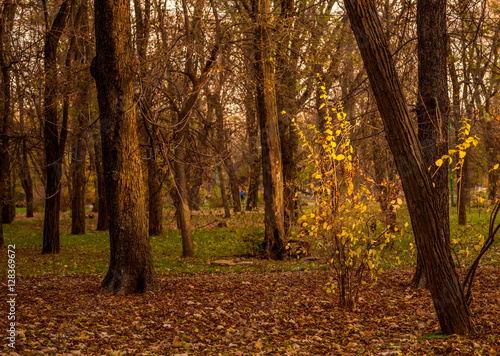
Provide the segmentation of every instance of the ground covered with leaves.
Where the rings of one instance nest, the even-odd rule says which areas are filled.
[[[428,291],[415,290],[407,286],[413,270],[404,268],[385,270],[375,285],[362,291],[360,302],[354,311],[347,312],[336,307],[335,297],[324,291],[329,277],[326,271],[309,271],[258,273],[234,273],[179,275],[164,274],[159,277],[160,287],[156,293],[120,297],[98,294],[101,277],[94,276],[18,278],[16,291],[18,295],[16,354],[23,355],[51,354],[68,355],[276,355],[468,355],[476,354],[500,355],[500,267],[484,267],[479,270],[475,286],[472,310],[477,328],[477,334],[468,336],[441,336]],[[10,352],[5,343],[3,353]]]

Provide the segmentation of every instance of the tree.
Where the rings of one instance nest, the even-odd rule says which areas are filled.
[[[444,234],[444,243],[449,245],[449,192],[448,183],[449,173],[447,164],[438,168],[434,163],[448,152],[448,116],[450,105],[448,96],[447,79],[447,57],[446,0],[417,0],[418,66],[418,93],[417,104],[418,138],[422,151],[424,162],[434,173],[431,180],[435,186],[436,193],[435,207],[441,216],[442,226]],[[422,286],[426,283],[422,282],[423,270],[422,256],[418,253],[416,272],[412,282],[416,286]]]
[[[79,6],[78,11],[76,15],[74,32],[72,40],[75,46],[75,51],[74,58],[79,70],[77,77],[77,86],[76,98],[73,105],[77,118],[74,148],[74,154],[72,158],[72,195],[71,200],[72,210],[72,223],[71,234],[76,235],[85,235],[85,161],[86,155],[85,150],[86,132],[85,127],[89,121],[89,111],[91,96],[91,83],[92,79],[88,70],[87,63],[89,63],[90,53],[90,46],[85,40],[89,33],[88,10],[87,0],[81,0]]]
[[[454,267],[451,263],[451,250],[445,240],[447,232],[443,230],[446,225],[442,220],[443,216],[437,209],[440,192],[434,187],[418,141],[411,124],[406,104],[384,33],[373,1],[344,0],[344,2],[358,45],[384,124],[386,135],[400,176],[407,201],[418,251],[422,256],[425,273],[434,305],[442,331],[447,334],[465,334],[473,330],[473,326],[466,301]]]
[[[265,227],[266,253],[270,259],[282,259],[285,254],[286,239],[284,227],[283,173],[282,168],[281,146],[280,142],[275,87],[274,70],[271,62],[272,54],[272,39],[268,30],[269,18],[269,0],[252,0],[252,15],[255,25],[254,52],[255,57],[256,97],[257,114],[260,126],[264,194],[265,206]]]
[[[106,195],[109,213],[112,218],[109,222],[110,246],[111,255],[109,269],[101,285],[102,291],[121,294],[150,291],[156,289],[156,279],[147,227],[146,210],[137,131],[136,104],[133,97],[134,61],[131,39],[130,2],[123,0],[95,0],[95,11],[96,55],[92,64],[92,75],[96,81],[100,116],[103,158],[103,165],[106,187]]]
[[[46,162],[46,193],[42,253],[59,253],[60,249],[59,240],[59,222],[62,168],[62,159],[66,143],[68,119],[68,103],[67,98],[63,110],[62,124],[58,119],[58,104],[57,100],[59,88],[57,61],[57,52],[58,44],[67,22],[71,9],[71,0],[65,0],[61,6],[51,26],[46,35],[44,50],[44,76],[45,80],[44,93],[44,123],[43,127]],[[48,20],[46,15],[46,28],[49,28]]]
[[[12,30],[14,17],[16,9],[16,3],[15,2],[2,4],[2,16],[0,20],[0,74],[1,76],[0,89],[1,100],[0,105],[0,133],[1,137],[0,148],[0,247],[4,247],[3,228],[3,218],[5,214],[4,209],[8,212],[9,204],[4,204],[4,196],[10,196],[10,185],[6,183],[9,181],[10,163],[9,151],[8,147],[9,143],[9,133],[12,122],[11,103],[11,82],[10,43],[9,34]]]

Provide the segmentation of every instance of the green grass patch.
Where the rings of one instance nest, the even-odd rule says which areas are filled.
[[[324,248],[313,242],[311,254],[320,258],[314,262],[296,259],[285,261],[269,261],[250,257],[259,253],[264,241],[264,215],[262,211],[234,215],[229,219],[225,219],[229,227],[217,227],[217,222],[221,220],[220,211],[205,210],[193,214],[193,233],[195,252],[195,258],[182,259],[182,245],[179,231],[172,227],[166,229],[162,235],[151,238],[155,267],[158,273],[204,273],[256,271],[272,271],[326,269],[326,260],[329,252]],[[70,235],[70,220],[68,214],[61,214],[61,252],[56,255],[42,255],[43,215],[39,213],[32,219],[23,218],[22,208],[18,208],[18,215],[12,224],[4,225],[5,244],[16,244],[16,256],[17,272],[19,276],[106,274],[109,261],[109,236],[107,232],[95,231],[96,218],[87,220],[87,234],[80,236]],[[488,207],[473,207],[468,210],[468,224],[464,226],[457,226],[456,208],[451,208],[450,215],[451,238],[456,239],[459,243],[452,243],[454,254],[460,265],[468,265],[476,255],[474,247],[480,234],[486,236],[489,219]],[[398,234],[393,246],[385,251],[382,256],[382,267],[386,268],[415,266],[416,250],[409,216],[405,204],[398,211]],[[497,241],[481,262],[482,265],[500,265],[500,245]],[[212,262],[222,260],[246,260],[249,264],[230,266],[221,266]],[[166,212],[166,222],[172,225],[173,215],[171,211]],[[377,212],[379,206],[373,206],[373,211]],[[467,257],[467,247],[470,253]]]

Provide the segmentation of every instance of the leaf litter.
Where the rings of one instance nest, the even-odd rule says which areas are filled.
[[[500,355],[500,267],[484,267],[479,270],[474,291],[472,310],[477,329],[475,336],[439,335],[439,327],[428,291],[413,289],[407,286],[413,270],[400,268],[383,271],[372,287],[364,286],[359,303],[351,313],[336,306],[335,295],[327,294],[325,289],[329,276],[326,271],[311,271],[256,273],[235,273],[159,276],[159,290],[154,293],[121,297],[99,294],[100,276],[18,278],[17,289],[18,297],[16,350],[10,355],[37,355],[41,354],[66,355],[383,355],[460,355],[481,354],[493,356]],[[9,354],[10,349],[4,344],[0,354]]]

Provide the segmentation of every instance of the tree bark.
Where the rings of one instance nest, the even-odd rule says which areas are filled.
[[[95,228],[99,231],[105,231],[109,229],[109,216],[107,204],[105,182],[104,175],[103,160],[101,138],[98,134],[94,139],[95,165],[96,169],[97,189],[97,202],[94,203],[98,206],[97,212],[98,210],[97,228]]]
[[[162,182],[159,169],[158,164],[154,155],[154,150],[149,149],[151,155],[147,161],[148,179],[148,190],[149,198],[148,202],[149,208],[149,236],[160,236],[163,232],[163,226],[162,222],[163,218],[162,189]]]
[[[247,146],[248,158],[249,156],[250,172],[249,185],[247,193],[247,201],[246,210],[249,211],[257,209],[259,184],[261,173],[261,164],[258,149],[258,124],[256,116],[255,100],[252,97],[252,93],[249,89],[245,99],[246,123],[247,138],[248,138]],[[255,92],[254,88],[253,92]]]
[[[71,201],[72,207],[72,220],[71,235],[85,235],[85,184],[86,138],[85,126],[90,122],[89,113],[90,115],[91,85],[92,78],[85,64],[89,62],[90,54],[90,49],[87,43],[83,40],[90,32],[88,20],[88,7],[87,0],[81,0],[76,17],[75,26],[76,46],[79,50],[75,52],[75,60],[80,70],[77,79],[77,92],[74,104],[74,110],[77,116],[76,141],[75,153],[72,162],[72,197]]]
[[[268,30],[269,18],[269,0],[252,0],[252,6],[253,14],[256,26],[254,52],[255,56],[256,90],[256,104],[260,127],[265,208],[265,234],[266,246],[265,250],[269,259],[283,259],[285,255],[286,238],[284,227],[283,174],[282,169],[281,146],[280,142],[273,66],[269,59],[272,57],[272,48],[270,34]]]
[[[447,75],[447,47],[446,0],[417,0],[418,69],[418,93],[417,104],[418,138],[422,152],[424,162],[434,173],[432,182],[436,189],[435,208],[440,215],[445,239],[444,243],[449,245],[449,191],[448,184],[449,172],[447,163],[438,168],[434,163],[443,156],[448,154],[448,127],[450,103],[448,98]],[[411,283],[416,286],[426,284],[419,280],[424,276],[422,268],[418,267]],[[417,253],[417,261],[423,257]]]
[[[224,210],[224,217],[226,218],[230,218],[231,214],[230,213],[229,203],[227,197],[225,182],[224,180],[223,173],[221,166],[220,165],[216,167],[216,171],[218,176],[220,180],[221,197],[222,199]]]
[[[13,222],[16,214],[16,210],[15,175],[13,171],[13,167],[12,166],[7,168],[6,174],[7,178],[4,182],[4,192],[2,200],[2,213],[1,218],[3,224],[9,224]],[[10,166],[10,157],[4,157],[6,162]],[[10,156],[10,152],[6,155]]]
[[[25,139],[23,139],[22,146],[22,150],[21,157],[22,161],[21,165],[19,169],[19,175],[22,186],[26,196],[26,217],[30,218],[34,216],[34,202],[33,187],[33,183],[29,167],[29,164],[27,152],[27,143]]]
[[[404,97],[375,6],[373,1],[344,0],[354,34],[384,123],[385,131],[400,176],[407,201],[418,251],[422,255],[430,292],[442,331],[447,334],[465,334],[474,330],[469,312],[457,274],[452,263],[451,252],[445,239],[447,233],[442,227],[447,225],[442,221],[443,216],[435,206],[439,206],[440,193],[433,185],[416,136],[412,126]]]
[[[46,166],[46,191],[42,254],[51,253],[60,253],[59,232],[60,196],[62,171],[62,157],[63,157],[67,133],[67,122],[68,102],[66,97],[63,109],[63,117],[61,130],[59,130],[58,115],[58,105],[57,100],[59,85],[57,70],[57,49],[60,38],[65,28],[70,11],[71,4],[70,0],[65,0],[61,6],[55,19],[46,37],[44,49],[44,75],[45,79],[44,96],[44,114],[45,118],[44,127],[44,135]]]
[[[294,0],[280,0],[280,23],[282,38],[278,41],[277,60],[277,69],[280,73],[277,82],[278,89],[276,97],[282,158],[284,206],[284,232],[286,238],[290,238],[291,228],[297,217],[296,181],[297,169],[297,159],[298,135],[295,128],[291,124],[291,118],[295,116],[297,111],[296,99],[298,95],[297,80],[295,76],[292,58],[295,56],[293,52],[289,50],[291,46],[289,34],[287,30],[293,27],[294,13]]]
[[[101,291],[120,295],[154,290],[156,286],[156,278],[147,226],[144,189],[139,151],[139,145],[137,129],[136,104],[133,98],[134,59],[131,41],[130,2],[123,0],[94,0],[95,14],[96,56],[93,61],[91,71],[97,86],[100,117],[104,174],[109,215],[113,217],[109,220],[110,248],[110,262],[109,269],[101,285]]]
[[[9,35],[12,31],[15,12],[17,6],[15,2],[5,2],[2,6],[2,15],[0,19],[0,73],[1,77],[0,88],[1,101],[0,102],[0,198],[0,247],[4,247],[3,228],[3,223],[11,223],[15,216],[15,205],[11,192],[11,187],[12,183],[11,178],[11,163],[9,145],[9,139],[13,118],[11,110],[11,48]]]
[[[497,163],[497,159],[499,152],[500,141],[497,135],[495,135],[496,130],[494,129],[498,128],[498,124],[494,122],[491,117],[486,119],[487,120],[484,127],[484,135],[485,144],[487,152],[488,174],[488,199],[491,203],[495,203],[497,198],[498,185],[499,173],[498,169],[493,169]]]
[[[227,173],[229,177],[229,185],[231,193],[233,205],[233,212],[236,213],[241,212],[241,206],[240,191],[235,167],[231,157],[229,153],[228,154],[224,161]]]

